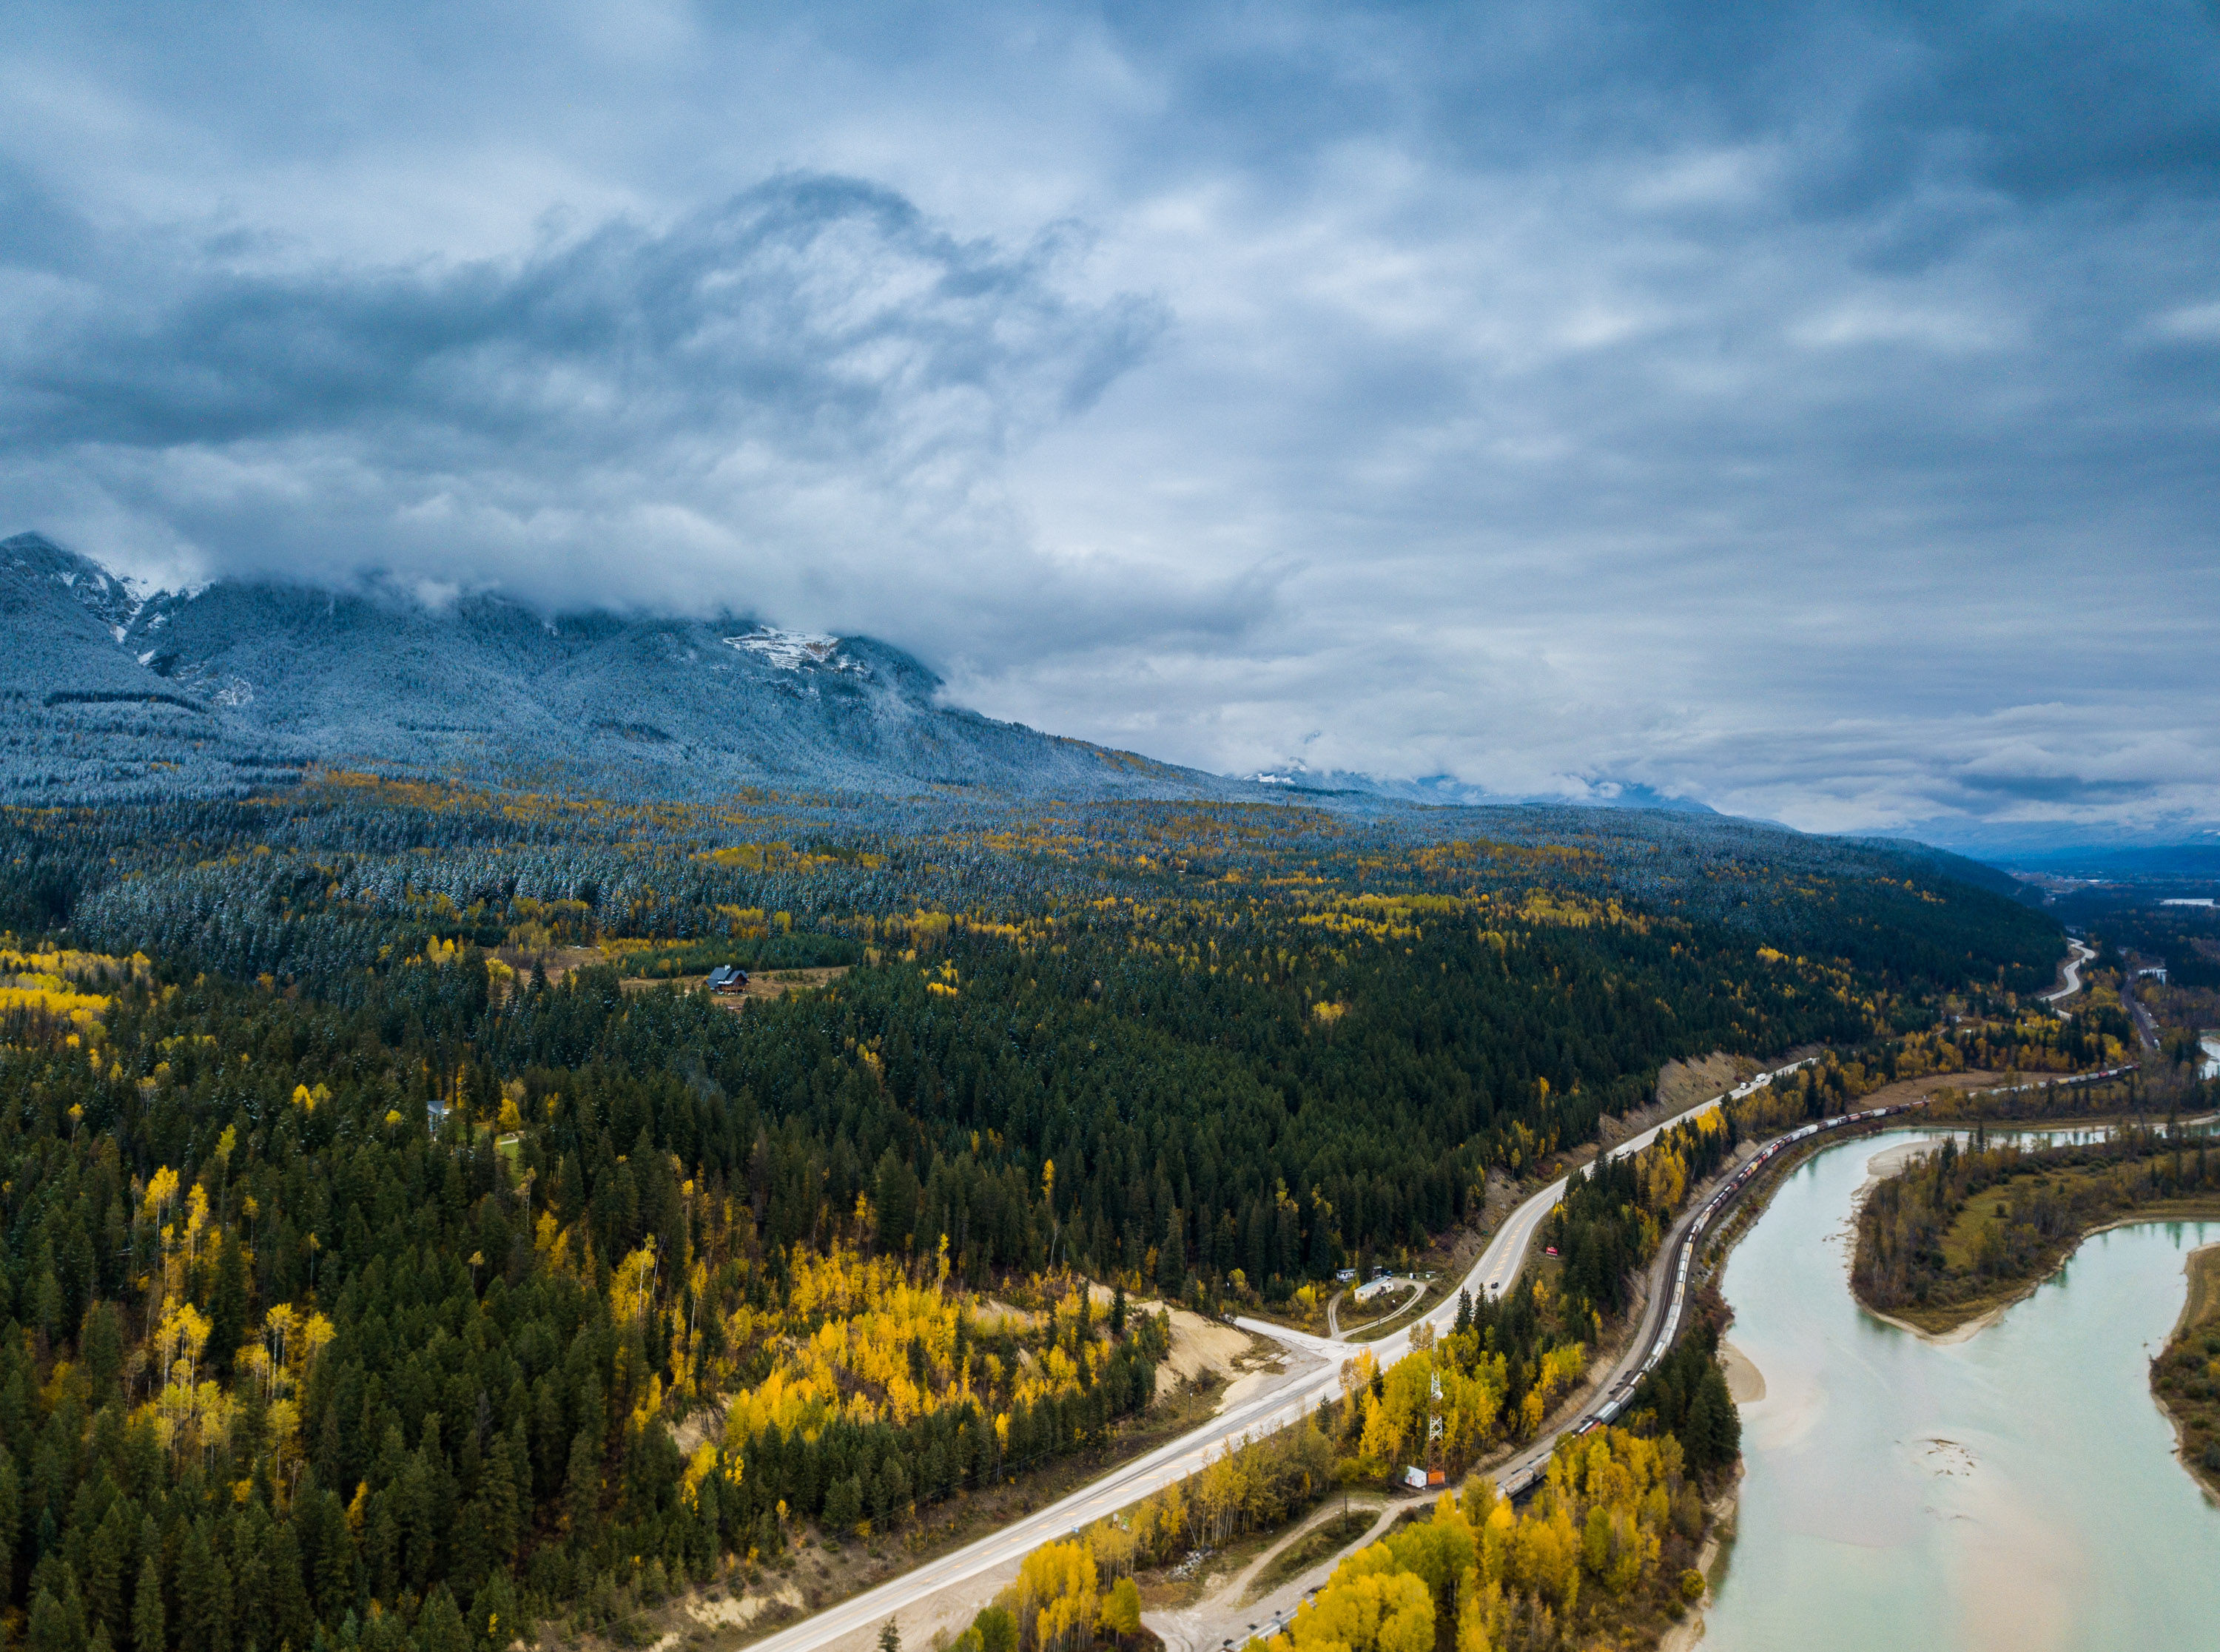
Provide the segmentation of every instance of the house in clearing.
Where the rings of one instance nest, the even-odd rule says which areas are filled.
[[[748,976],[745,971],[735,966],[718,966],[709,973],[706,983],[711,991],[717,994],[737,994],[744,991],[748,983]]]

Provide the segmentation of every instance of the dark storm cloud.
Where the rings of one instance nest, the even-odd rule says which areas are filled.
[[[655,233],[626,221],[521,260],[428,270],[319,269],[305,274],[180,269],[172,286],[119,309],[108,293],[16,360],[0,437],[31,447],[228,443],[312,433],[428,425],[491,458],[528,440],[561,466],[595,452],[710,433],[858,457],[901,446],[914,406],[941,396],[976,397],[979,415],[961,434],[996,447],[1016,428],[1082,409],[1138,355],[1160,323],[1151,306],[1132,299],[1094,307],[1067,301],[1050,279],[1052,244],[1012,256],[932,230],[901,197],[850,179],[789,177]]]
[[[655,231],[625,218],[509,259],[401,266],[256,267],[257,246],[78,247],[65,287],[31,296],[40,316],[0,350],[0,468],[26,493],[88,490],[188,535],[218,569],[327,579],[399,577],[430,589],[496,583],[554,602],[641,602],[700,608],[727,602],[809,602],[807,576],[900,553],[945,556],[945,581],[1007,546],[1014,531],[996,496],[995,466],[1012,444],[1048,422],[1081,415],[1163,330],[1160,308],[1142,297],[1071,297],[1058,277],[1071,249],[1053,229],[1017,249],[950,236],[894,192],[850,178],[790,174]],[[1211,624],[1179,595],[1157,591],[1113,604],[1130,624]],[[890,623],[895,612],[849,602],[846,615]],[[1055,579],[1037,570],[1013,582],[1052,596]]]
[[[551,600],[751,606],[796,623],[874,630],[926,653],[987,709],[1223,769],[1289,762],[1584,796],[1634,786],[1821,827],[2183,822],[2220,814],[2213,439],[2220,378],[2220,30],[2195,5],[1838,3],[972,9],[552,6],[524,28],[494,10],[23,14],[0,72],[16,121],[0,141],[0,497],[8,518],[145,566],[502,585]]]

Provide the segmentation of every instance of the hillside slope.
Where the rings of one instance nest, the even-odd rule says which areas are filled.
[[[13,802],[79,802],[163,793],[235,792],[312,763],[451,775],[515,786],[588,785],[613,793],[708,799],[748,785],[897,793],[953,785],[1024,795],[1224,795],[1252,790],[1242,783],[995,720],[939,702],[940,680],[915,659],[877,641],[784,633],[745,619],[671,620],[597,613],[547,617],[498,597],[472,597],[438,610],[406,598],[237,581],[142,598],[91,560],[28,534],[0,542],[0,609],[9,645],[0,656],[0,698],[16,713],[0,752],[0,797]]]

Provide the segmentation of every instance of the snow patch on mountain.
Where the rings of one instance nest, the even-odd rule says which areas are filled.
[[[747,633],[721,639],[726,646],[756,655],[776,669],[796,671],[813,667],[869,674],[861,663],[842,650],[839,638],[826,634],[791,632],[764,627]]]

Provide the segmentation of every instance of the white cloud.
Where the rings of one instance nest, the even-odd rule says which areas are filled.
[[[27,15],[0,59],[16,120],[0,140],[0,530],[39,527],[137,567],[495,584],[551,601],[746,608],[811,631],[871,631],[924,654],[989,712],[1232,771],[1287,759],[1531,792],[1641,784],[1801,824],[1861,829],[1943,819],[2176,820],[2220,814],[2210,482],[2214,364],[2192,345],[2220,339],[2209,21],[2185,13],[2127,34],[2098,5],[2060,9],[2038,50],[2001,5],[1885,8],[1847,0],[1727,20],[1716,8],[1537,3],[1487,9],[817,10],[765,20],[573,0],[522,35],[465,11],[334,6],[277,21],[225,7],[119,29],[77,8]]]
[[[2152,329],[2162,336],[2203,342],[2220,342],[2220,300],[2176,308],[2157,317]]]

